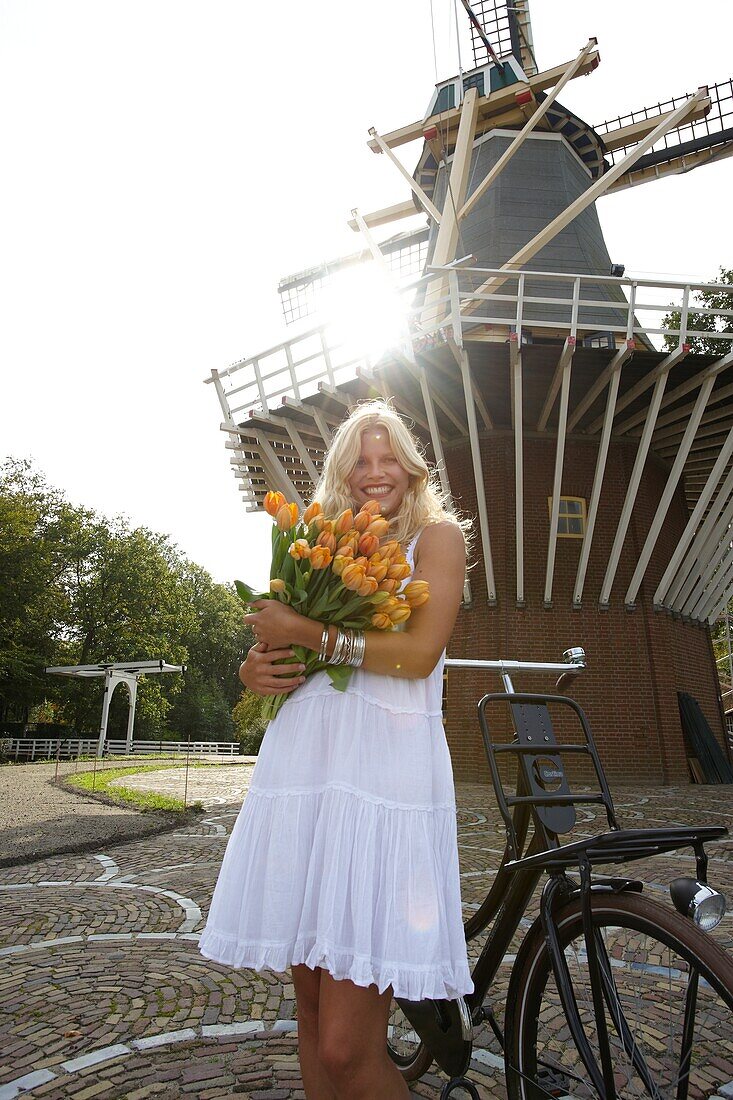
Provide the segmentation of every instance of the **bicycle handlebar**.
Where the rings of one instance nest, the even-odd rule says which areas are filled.
[[[567,680],[582,672],[586,668],[585,651],[580,647],[571,647],[562,654],[566,663],[527,662],[508,660],[453,659],[446,658],[445,663],[446,667],[484,669],[498,672],[503,676],[516,672],[535,672],[560,674],[555,686],[559,687]]]

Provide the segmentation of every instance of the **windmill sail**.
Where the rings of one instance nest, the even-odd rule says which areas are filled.
[[[369,250],[365,249],[285,277],[279,282],[278,287],[285,323],[291,324],[318,313],[323,290],[331,279],[339,273],[360,264],[372,261]],[[418,276],[422,273],[427,255],[428,239],[428,228],[424,225],[413,230],[399,233],[380,243],[380,249],[390,270],[398,285],[402,282]]]
[[[538,73],[534,52],[529,11],[529,0],[516,0],[512,3],[508,3],[504,0],[475,0],[470,4],[474,14],[492,45],[495,52],[500,58],[514,56],[529,77]],[[484,41],[473,25],[471,25],[471,36],[475,66],[485,65],[491,60]]]
[[[632,170],[621,177],[608,191],[618,191],[665,175],[684,172],[701,165],[733,154],[733,79],[707,87],[710,104],[708,111],[690,119],[680,126],[668,131],[658,143],[635,163]],[[686,97],[680,96],[602,123],[593,127],[606,146],[605,158],[609,166],[613,166],[657,123],[662,115],[675,109]]]

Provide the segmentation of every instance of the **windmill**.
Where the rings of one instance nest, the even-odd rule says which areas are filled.
[[[334,273],[369,264],[387,274],[415,275],[403,289],[409,303],[403,330],[385,355],[362,357],[322,324],[213,375],[235,471],[248,507],[257,509],[269,487],[303,502],[311,492],[333,429],[353,402],[378,392],[414,421],[446,488],[477,517],[480,547],[451,646],[451,656],[551,656],[579,638],[600,674],[586,679],[587,706],[612,717],[606,758],[609,768],[662,782],[688,775],[676,692],[695,693],[714,732],[724,737],[709,627],[733,593],[733,556],[729,531],[733,510],[733,332],[719,333],[719,355],[695,355],[690,348],[690,310],[700,283],[628,279],[609,256],[594,204],[600,197],[722,159],[733,153],[733,84],[729,79],[592,126],[561,103],[563,88],[600,64],[598,44],[590,38],[573,59],[541,71],[537,63],[527,0],[461,0],[470,19],[475,66],[435,85],[425,116],[388,133],[369,131],[369,146],[397,171],[403,196],[390,207],[351,217],[363,247],[349,256],[282,280],[280,289],[287,320],[305,320]],[[475,774],[481,751],[465,733],[474,704],[470,685],[449,682],[447,729],[457,773]],[[374,230],[417,214],[427,223],[378,242]],[[661,351],[661,318],[671,300],[679,307],[681,324]],[[400,160],[400,148],[421,141],[421,153],[414,169]],[[616,670],[617,687],[600,682],[603,667]],[[638,685],[637,699],[629,700],[628,683]]]

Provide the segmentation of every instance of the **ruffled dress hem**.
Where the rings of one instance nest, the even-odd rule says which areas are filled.
[[[244,943],[206,928],[199,945],[200,954],[212,961],[236,968],[245,968],[257,971],[269,970],[282,974],[294,965],[304,964],[312,969],[322,967],[336,980],[349,980],[361,987],[376,985],[381,995],[391,984],[394,997],[417,1001],[427,998],[453,1000],[473,992],[474,987],[466,961],[462,959],[452,963],[432,961],[420,967],[362,956],[328,943],[323,937],[312,936],[285,943]]]

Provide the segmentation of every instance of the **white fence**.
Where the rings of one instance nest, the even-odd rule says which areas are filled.
[[[0,753],[13,760],[60,759],[72,759],[80,756],[97,754],[98,738],[0,738]],[[240,742],[182,741],[169,741],[133,740],[131,754],[125,740],[107,740],[105,744],[105,755],[153,755],[176,754],[236,756],[240,754]]]

